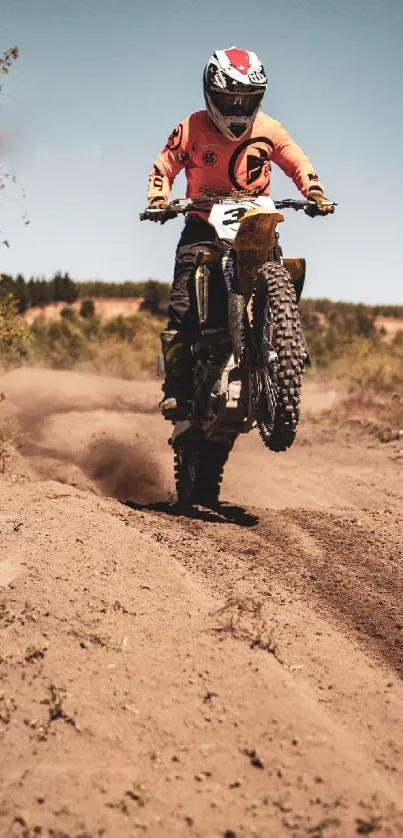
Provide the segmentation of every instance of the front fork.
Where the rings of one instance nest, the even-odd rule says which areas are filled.
[[[220,261],[228,296],[227,306],[228,310],[228,323],[235,363],[237,366],[241,363],[245,348],[245,328],[246,302],[244,296],[239,292],[237,251],[231,247],[221,254],[217,251],[205,252],[201,251],[196,262],[195,277],[195,286],[198,317],[201,330],[207,324],[209,309],[209,285],[212,266]]]
[[[244,295],[240,293],[239,284],[238,261],[238,255],[236,249],[231,247],[224,254],[222,258],[222,267],[226,286],[228,294],[228,317],[229,329],[235,364],[239,366],[243,360],[246,346],[245,333],[245,327],[247,318],[246,309],[246,301]]]

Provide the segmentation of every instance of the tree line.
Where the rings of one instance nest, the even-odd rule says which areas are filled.
[[[126,281],[122,283],[105,282],[99,281],[81,282],[73,281],[68,273],[57,272],[50,280],[32,277],[28,281],[19,273],[15,278],[6,274],[0,274],[0,299],[10,295],[16,298],[18,313],[22,314],[30,307],[44,307],[52,303],[62,302],[69,306],[79,298],[84,299],[89,298],[93,299],[117,297],[124,298],[142,298],[141,308],[153,314],[165,313],[168,305],[170,284],[150,279],[145,281],[135,282]]]
[[[109,297],[132,298],[143,297],[147,287],[151,282],[156,283],[161,286],[168,287],[168,283],[164,283],[150,279],[137,282],[127,280],[119,283],[115,282],[109,282],[98,280],[76,282],[79,292],[80,297],[102,298]]]
[[[16,299],[19,313],[24,313],[29,307],[43,307],[51,303],[62,302],[69,305],[79,299],[91,299],[116,297],[125,298],[142,298],[142,308],[154,314],[164,313],[168,307],[170,284],[151,279],[137,282],[127,281],[121,283],[98,280],[80,282],[72,280],[68,273],[57,272],[50,280],[32,277],[27,281],[20,273],[15,277],[0,273],[0,298],[10,294]],[[321,315],[325,318],[327,326],[331,325],[335,333],[339,331],[370,337],[375,328],[374,323],[376,316],[394,317],[403,318],[403,305],[379,305],[374,306],[333,301],[328,299],[303,299],[300,304],[301,314],[307,326],[321,326]]]
[[[31,278],[27,281],[20,273],[15,278],[6,274],[1,274],[0,281],[0,295],[3,297],[11,294],[17,300],[18,312],[23,314],[29,307],[40,306],[45,306],[54,302],[64,302],[69,305],[76,300],[80,294],[75,282],[70,277],[68,273],[63,273],[57,272],[51,280],[36,278]]]

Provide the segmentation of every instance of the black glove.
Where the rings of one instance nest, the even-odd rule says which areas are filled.
[[[168,220],[176,217],[176,213],[168,211],[168,204],[165,199],[161,198],[154,198],[150,203],[146,210],[146,214],[148,219],[163,224]]]
[[[316,191],[310,191],[307,197],[308,201],[312,202],[312,207],[306,210],[306,214],[312,217],[319,215],[324,216],[334,213],[334,204],[329,199],[324,196],[322,192]]]

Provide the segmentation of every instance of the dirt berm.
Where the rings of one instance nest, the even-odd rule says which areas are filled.
[[[359,835],[403,836],[403,661],[402,458],[398,443],[383,444],[320,421],[318,411],[330,406],[338,394],[308,383],[299,440],[288,454],[266,453],[255,433],[237,442],[225,475],[220,513],[197,509],[193,517],[180,517],[172,500],[171,454],[166,442],[169,430],[155,410],[159,387],[153,382],[131,383],[61,372],[18,370],[2,377],[0,388],[6,395],[0,420],[19,427],[20,451],[5,442],[0,455],[3,471],[0,480],[0,835],[6,838],[125,838],[131,836],[188,836],[192,838],[348,838]]]

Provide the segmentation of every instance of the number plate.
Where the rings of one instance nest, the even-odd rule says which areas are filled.
[[[214,205],[209,216],[209,222],[215,229],[219,238],[234,241],[239,228],[241,220],[248,210],[258,207],[262,207],[267,210],[276,211],[273,201],[267,196],[262,196],[257,198],[240,202],[217,204]]]

